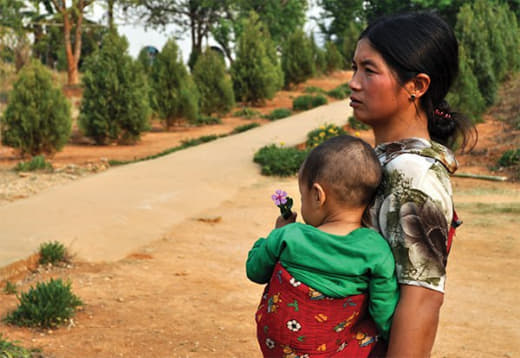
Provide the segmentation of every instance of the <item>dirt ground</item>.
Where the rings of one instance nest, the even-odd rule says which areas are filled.
[[[40,348],[46,358],[136,357],[260,357],[255,336],[254,313],[263,287],[246,280],[244,269],[245,258],[253,242],[271,230],[278,210],[272,203],[269,196],[275,189],[282,188],[297,196],[296,178],[262,178],[254,186],[245,188],[224,203],[178,225],[162,237],[150,237],[149,243],[124,259],[116,262],[79,262],[73,259],[69,267],[45,269],[41,267],[33,272],[12,279],[19,291],[25,291],[37,282],[53,277],[60,277],[71,281],[73,292],[83,300],[84,305],[68,325],[55,330],[41,330],[0,325],[0,334],[25,346]],[[456,208],[464,222],[457,234],[449,261],[447,291],[433,357],[444,358],[473,357],[520,357],[520,310],[516,303],[520,289],[520,248],[519,244],[520,184],[459,178],[453,178]],[[157,130],[144,136],[138,146],[100,148],[78,144],[68,146],[52,160],[55,165],[76,164],[81,166],[88,162],[98,162],[100,158],[125,159],[149,155],[174,146],[182,139],[223,132],[250,121],[236,118],[217,126],[184,129],[168,133]],[[462,172],[501,175],[488,169],[496,159],[500,144],[495,139],[512,132],[500,122],[488,117],[486,123],[479,126],[481,140],[473,155],[459,156]],[[330,89],[346,81],[349,73],[340,73],[331,78],[314,80],[310,85]],[[290,98],[296,92],[284,92],[262,109],[264,113],[278,107],[290,107]],[[16,296],[0,293],[0,317],[15,308],[17,303]],[[1,162],[10,167],[18,160],[0,151]],[[370,132],[362,132],[361,136],[370,141]],[[295,210],[299,210],[299,201],[295,200]]]

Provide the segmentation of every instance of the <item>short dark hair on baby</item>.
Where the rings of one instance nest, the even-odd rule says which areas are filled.
[[[381,166],[374,151],[371,146],[359,138],[347,135],[334,137],[324,142],[312,150],[302,165],[300,171],[300,181],[309,188],[316,182],[325,186],[327,190],[333,194],[338,202],[354,207],[367,206],[372,200],[381,181],[382,175]]]

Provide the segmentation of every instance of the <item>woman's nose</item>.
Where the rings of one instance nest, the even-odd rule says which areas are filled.
[[[360,90],[360,86],[357,75],[357,71],[356,73],[355,71],[351,79],[348,83],[349,88],[353,91],[357,91]]]

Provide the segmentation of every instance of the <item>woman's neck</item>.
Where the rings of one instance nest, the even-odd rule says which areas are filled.
[[[423,113],[418,114],[414,113],[413,115],[409,115],[378,123],[372,127],[375,138],[376,145],[384,143],[402,140],[402,139],[415,137],[430,140],[430,136],[428,130],[428,123],[426,115]]]

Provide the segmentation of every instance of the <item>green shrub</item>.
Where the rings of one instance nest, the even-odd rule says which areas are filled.
[[[193,70],[193,78],[200,94],[200,108],[201,112],[208,115],[214,113],[223,114],[231,110],[235,103],[234,97],[233,86],[230,76],[227,74],[224,59],[215,50],[207,49],[198,58]]]
[[[326,124],[328,125],[323,125],[307,134],[307,139],[306,144],[307,148],[313,148],[324,142],[326,140],[333,137],[346,134],[344,129],[333,124]]]
[[[311,44],[313,55],[313,59],[315,63],[316,72],[319,73],[324,73],[326,70],[327,65],[326,64],[326,54],[324,50],[319,47],[316,43],[313,32],[310,35]]]
[[[38,283],[35,288],[31,287],[27,293],[23,293],[18,297],[19,301],[18,307],[7,315],[4,319],[7,323],[21,326],[25,326],[47,328],[55,327],[68,321],[74,314],[77,307],[82,305],[81,300],[71,292],[71,282],[64,283],[60,278],[56,280],[52,279],[46,283]]]
[[[498,161],[498,165],[504,167],[513,166],[519,164],[520,164],[520,148],[508,150],[503,153],[501,157]]]
[[[183,61],[177,45],[173,39],[169,39],[166,43],[161,52],[157,55],[151,71],[152,103],[152,107],[155,112],[168,129],[183,118],[194,121],[199,117],[199,93],[196,86]]]
[[[0,334],[0,358],[32,358],[32,352],[22,347],[17,345],[16,342],[11,342],[3,338],[2,334]]]
[[[196,126],[210,125],[217,124],[221,124],[222,122],[222,120],[221,119],[217,117],[207,116],[202,115],[198,117],[192,124]]]
[[[293,113],[292,112],[290,109],[284,108],[277,108],[267,115],[265,117],[270,120],[276,120],[288,117],[289,116]]]
[[[343,38],[341,51],[345,60],[346,60],[344,64],[343,68],[350,68],[350,60],[353,59],[358,40],[361,30],[358,24],[354,21],[350,21],[343,34]]]
[[[293,110],[306,110],[320,106],[327,103],[328,102],[326,98],[327,97],[325,97],[321,95],[314,96],[308,95],[304,95],[298,97],[293,100]]]
[[[371,129],[369,128],[371,127],[366,124],[357,120],[354,116],[350,116],[348,119],[348,123],[351,128],[355,130],[366,130]]]
[[[6,294],[10,295],[17,294],[17,289],[15,284],[14,284],[10,281],[6,281],[5,288],[4,286],[3,292]]]
[[[309,87],[305,87],[303,91],[304,93],[315,94],[326,94],[326,92],[324,89],[314,86],[307,86]]]
[[[284,74],[286,87],[293,82],[295,84],[300,83],[313,76],[316,71],[315,64],[313,57],[313,50],[311,41],[302,30],[297,30],[289,35],[282,49],[282,67]]]
[[[261,173],[270,176],[290,176],[296,174],[307,155],[307,151],[298,150],[298,149],[290,147],[279,147],[273,144],[274,145],[265,146],[255,153],[253,161],[261,165]]]
[[[52,242],[48,242],[40,244],[39,252],[40,256],[39,263],[44,265],[47,264],[57,264],[55,263],[66,261],[66,249],[64,245],[57,241]]]
[[[231,67],[234,91],[237,99],[244,102],[261,103],[273,97],[277,90],[281,88],[284,82],[282,69],[280,65],[274,44],[271,40],[268,28],[260,21],[258,15],[253,12],[244,24],[244,29],[238,41],[236,53],[236,58]]]
[[[20,162],[15,166],[14,170],[17,171],[26,171],[47,170],[52,171],[53,169],[52,164],[46,161],[44,156],[40,155],[34,157],[29,161],[24,161]]]
[[[327,94],[329,96],[338,99],[345,99],[348,95],[348,93],[342,88],[335,88],[335,89],[328,91]]]
[[[61,91],[53,85],[52,74],[42,64],[35,60],[22,69],[10,95],[9,102],[0,123],[1,135],[3,144],[20,150],[21,154],[37,155],[42,153],[51,154],[61,150],[69,139],[71,127],[70,105]]]
[[[115,31],[106,35],[103,39],[103,45],[100,50],[87,59],[85,66],[85,72],[82,78],[84,88],[80,111],[79,124],[85,135],[91,138],[99,145],[115,142],[123,144],[129,144],[137,142],[140,138],[142,132],[149,129],[149,91],[144,71],[141,65],[134,61],[128,53],[128,43],[126,38],[119,36]]]
[[[247,124],[235,127],[233,131],[232,130],[232,134],[236,134],[247,131],[254,128],[258,127],[261,125],[258,123],[251,123]]]
[[[261,112],[258,111],[250,108],[249,107],[245,107],[241,109],[237,111],[236,111],[231,115],[234,117],[240,117],[248,119],[252,119],[261,117]]]

